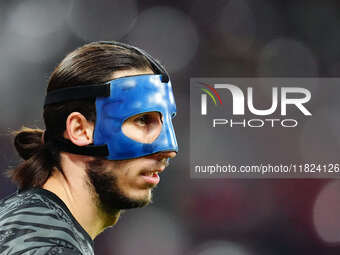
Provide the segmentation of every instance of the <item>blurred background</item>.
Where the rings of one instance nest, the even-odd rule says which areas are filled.
[[[149,254],[176,255],[221,255],[340,254],[340,181],[327,179],[271,180],[232,179],[214,180],[191,179],[189,165],[189,77],[337,77],[340,73],[340,2],[335,0],[314,1],[284,0],[224,0],[208,1],[190,0],[184,1],[126,0],[122,1],[104,0],[93,1],[89,0],[14,0],[0,2],[0,165],[2,172],[17,165],[20,160],[13,147],[10,132],[24,126],[45,128],[42,122],[42,108],[48,76],[67,53],[88,42],[102,40],[114,40],[126,42],[140,47],[148,51],[165,65],[171,74],[178,110],[174,123],[181,151],[161,177],[161,182],[154,193],[154,203],[146,208],[125,212],[116,226],[106,231],[97,238],[95,244],[96,254],[144,255]],[[340,148],[339,122],[336,118],[338,114],[337,95],[323,95],[332,98],[334,103],[329,107],[317,109],[316,113],[324,117],[323,129],[332,132],[334,139],[324,138],[322,133],[313,139],[305,139],[304,133],[321,128],[319,123],[307,122],[296,139],[296,144],[285,144],[283,140],[277,144],[295,155],[294,161],[311,155],[326,154],[337,155]],[[0,181],[0,197],[15,192],[15,186],[1,174]],[[227,149],[231,151],[234,145],[231,139]],[[320,149],[319,144],[326,146],[328,150]]]

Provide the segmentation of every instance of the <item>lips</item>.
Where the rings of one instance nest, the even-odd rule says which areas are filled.
[[[142,178],[143,178],[145,182],[156,185],[159,183],[160,179],[159,175],[158,174],[159,171],[148,171],[143,173],[142,174]]]
[[[146,170],[141,172],[141,175],[145,182],[146,182],[150,184],[157,185],[159,183],[160,179],[159,175],[158,174],[164,170],[165,166],[160,168],[152,170]]]

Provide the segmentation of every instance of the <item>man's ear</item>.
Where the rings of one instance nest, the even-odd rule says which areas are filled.
[[[93,141],[93,137],[94,125],[93,123],[88,121],[81,113],[77,112],[72,112],[68,117],[66,121],[66,129],[64,133],[65,138],[69,139],[72,143],[78,146],[83,146],[91,144]]]

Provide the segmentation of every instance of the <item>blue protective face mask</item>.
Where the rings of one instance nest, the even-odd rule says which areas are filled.
[[[134,158],[152,154],[163,151],[178,151],[178,147],[174,129],[172,123],[172,119],[176,113],[176,107],[170,81],[166,83],[161,82],[161,75],[139,75],[115,79],[109,82],[110,90],[110,97],[100,97],[96,98],[96,123],[94,131],[94,145],[107,145],[109,154],[106,158],[110,160],[117,160]],[[129,118],[135,115],[147,112],[155,112],[159,112],[163,118],[163,123],[161,131],[158,137],[151,143],[144,143],[138,142],[128,137],[123,133],[122,128],[123,123]]]
[[[172,119],[176,113],[176,107],[170,81],[162,79],[163,75],[141,75],[124,77],[113,80],[101,85],[93,85],[72,87],[49,92],[45,100],[45,105],[51,104],[64,101],[95,97],[96,111],[96,122],[94,132],[94,144],[87,146],[77,146],[68,140],[64,139],[55,139],[51,142],[61,150],[83,155],[99,156],[104,157],[109,160],[120,160],[140,157],[164,151],[178,151],[178,147],[174,130],[172,123]],[[134,140],[128,137],[123,133],[122,128],[123,123],[129,118],[138,114],[157,111],[161,114],[163,121],[161,132],[155,140],[151,143],[142,143]]]

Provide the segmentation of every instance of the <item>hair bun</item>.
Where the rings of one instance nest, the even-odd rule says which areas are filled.
[[[39,129],[33,129],[25,127],[22,128],[22,129],[16,132],[15,133],[14,145],[19,155],[25,160],[29,159],[31,157],[41,149],[42,145],[42,140],[43,130]]]

